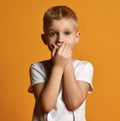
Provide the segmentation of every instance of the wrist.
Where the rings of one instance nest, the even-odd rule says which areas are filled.
[[[66,65],[65,68],[65,70],[69,70],[69,67],[70,69],[73,65],[73,60],[71,58]]]
[[[55,68],[57,72],[59,69],[59,71],[63,71],[64,69],[64,67],[57,64],[53,64],[53,68]]]

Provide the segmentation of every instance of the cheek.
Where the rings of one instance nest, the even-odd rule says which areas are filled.
[[[50,51],[52,51],[53,45],[51,44],[49,44],[47,45]]]
[[[47,45],[50,51],[52,51],[52,50],[54,46],[54,42],[50,41],[47,43]]]
[[[67,43],[71,48],[72,49],[73,48],[75,44],[75,40],[73,39],[68,39],[70,40],[66,41],[66,45]]]
[[[70,48],[71,46],[71,49],[73,49],[75,44],[73,44],[75,43],[71,44]]]

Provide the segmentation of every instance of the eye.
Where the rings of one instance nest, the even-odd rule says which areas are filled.
[[[49,35],[51,37],[53,37],[57,35],[57,33],[55,32],[50,32]]]
[[[65,35],[70,35],[72,33],[69,31],[64,32]]]

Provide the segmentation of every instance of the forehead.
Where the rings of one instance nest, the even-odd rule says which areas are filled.
[[[77,25],[78,26],[76,21],[72,19],[62,19],[58,20],[54,19],[55,20],[51,20],[53,21],[51,22],[49,27],[47,28],[52,29],[77,29]]]

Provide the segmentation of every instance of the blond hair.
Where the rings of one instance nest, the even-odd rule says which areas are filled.
[[[75,21],[76,24],[77,22],[77,18],[75,12],[70,8],[66,6],[56,6],[54,7],[53,7],[47,10],[44,15],[43,20],[43,29],[44,33],[47,29],[47,27],[48,29],[50,25],[53,20],[59,20],[64,18],[69,19],[71,19]]]

